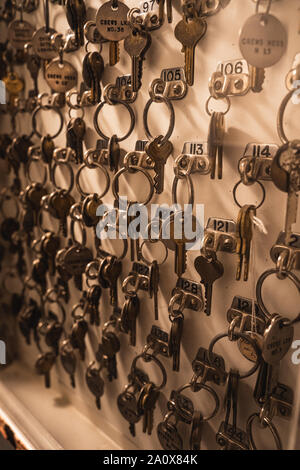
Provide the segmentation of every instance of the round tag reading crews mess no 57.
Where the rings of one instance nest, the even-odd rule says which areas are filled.
[[[255,14],[248,19],[242,28],[240,32],[239,46],[244,59],[250,64],[255,67],[264,69],[273,65],[279,61],[285,52],[287,45],[287,36],[286,31],[282,24],[277,18],[272,15],[262,14]]]

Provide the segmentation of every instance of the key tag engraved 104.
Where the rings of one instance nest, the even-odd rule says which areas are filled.
[[[52,60],[46,68],[45,78],[47,82],[50,87],[54,92],[63,93],[67,92],[72,88],[76,86],[77,82],[77,72],[71,63],[62,60],[58,58],[53,60]]]
[[[266,13],[258,13],[258,7],[257,9],[257,13],[250,17],[243,26],[240,32],[239,44],[241,53],[248,63],[255,67],[264,69],[277,63],[286,51],[287,43],[287,36],[285,28],[279,20],[274,16],[269,14],[268,9]]]
[[[31,41],[33,35],[35,30],[34,26],[28,22],[23,20],[14,20],[9,24],[8,29],[8,39],[12,47],[18,50],[23,50],[25,45],[26,44]]]
[[[288,322],[288,320],[283,318],[279,315],[275,314],[271,320],[269,325],[266,329],[264,333],[264,337],[262,349],[262,354],[264,361],[272,365],[277,363],[285,356],[289,349],[292,343],[294,334],[294,330],[293,326],[289,325],[285,325],[284,322]]]

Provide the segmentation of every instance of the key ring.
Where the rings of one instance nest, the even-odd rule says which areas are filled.
[[[155,240],[149,239],[151,240],[144,240],[141,244],[140,248],[139,255],[142,261],[149,266],[150,266],[154,259],[154,257],[152,261],[148,260],[147,259],[143,254],[143,247],[146,246],[147,243],[155,243],[160,242],[163,247],[165,251],[165,254],[162,261],[159,263],[158,264],[159,266],[163,264],[167,260],[168,254],[168,250],[167,246],[163,243],[163,241],[159,239]]]
[[[214,389],[208,385],[204,383],[198,383],[192,384],[191,382],[180,387],[177,391],[177,393],[181,393],[181,392],[186,389],[190,387],[193,392],[198,392],[202,390],[202,389],[206,390],[209,394],[211,394],[213,398],[215,401],[215,406],[213,410],[210,415],[207,416],[202,418],[202,421],[208,421],[214,417],[217,413],[219,411],[220,405],[219,397],[218,396]]]
[[[153,361],[160,369],[162,373],[162,381],[159,387],[155,385],[156,390],[159,391],[163,388],[164,388],[167,382],[167,376],[166,371],[163,365],[159,359],[155,356],[151,354],[139,354],[139,355],[135,357],[132,363],[131,370],[131,374],[134,375],[134,372],[136,368],[137,361],[141,358],[142,358],[144,362],[149,362]]]
[[[267,310],[262,298],[262,286],[267,277],[273,274],[277,274],[278,270],[274,268],[266,271],[262,273],[257,282],[256,288],[256,292],[257,302],[260,308],[268,320],[272,320],[272,316]],[[296,275],[289,271],[285,272],[287,278],[291,280],[297,288],[300,293],[300,281]],[[283,322],[284,326],[290,326],[300,321],[300,312],[295,318],[295,319],[288,322]]]
[[[178,204],[177,199],[177,193],[178,181],[184,179],[186,180],[188,189],[188,204],[192,206],[193,209],[194,205],[194,189],[193,185],[192,180],[189,174],[182,174],[182,176],[176,175],[175,174],[172,186],[172,196],[173,204]]]
[[[283,119],[285,110],[288,103],[291,98],[296,90],[300,88],[298,86],[297,88],[290,90],[287,94],[283,99],[279,108],[277,116],[277,130],[279,137],[283,144],[287,144],[291,141],[286,137],[286,135],[283,128]]]
[[[263,15],[269,15],[270,10],[272,5],[272,0],[268,0],[268,3],[266,11]],[[255,14],[258,14],[259,12],[259,7],[262,1],[263,0],[257,0]]]
[[[124,101],[116,99],[113,101],[113,105],[120,104],[124,106],[128,110],[130,117],[130,126],[128,132],[122,137],[116,137],[116,143],[126,140],[131,134],[134,128],[135,124],[135,115],[132,109],[129,104],[125,101]],[[95,129],[99,136],[100,136],[106,141],[110,140],[110,137],[106,136],[102,131],[98,123],[98,117],[101,110],[104,106],[105,104],[109,104],[108,102],[104,100],[98,105],[95,111],[94,118],[93,120]]]
[[[74,175],[73,170],[68,160],[64,161],[65,160],[61,160],[59,161],[54,161],[50,171],[50,177],[51,181],[55,187],[55,188],[59,190],[63,190],[67,195],[70,194],[74,186]],[[56,171],[59,165],[65,165],[65,168],[67,168],[70,175],[70,183],[68,189],[63,188],[57,185],[56,178]]]
[[[35,109],[32,115],[32,122],[33,134],[36,134],[41,139],[43,135],[37,130],[37,120],[36,122],[37,115],[40,110],[52,110],[58,114],[60,121],[60,123],[58,131],[52,135],[50,135],[50,138],[54,139],[55,138],[60,134],[63,128],[64,121],[63,116],[60,110],[60,109],[49,106],[48,105],[44,106],[38,105]]]
[[[150,97],[145,106],[143,113],[143,119],[144,129],[147,137],[149,141],[153,140],[153,136],[150,132],[148,124],[148,114],[150,106],[153,102],[162,102],[166,104],[170,113],[170,117],[169,126],[166,134],[162,139],[160,143],[160,145],[162,145],[169,140],[173,132],[175,123],[175,115],[173,106],[170,100],[165,97],[162,95],[156,95],[156,97],[154,98]]]
[[[74,243],[74,244],[81,245],[85,246],[87,237],[86,235],[86,231],[81,220],[75,218],[71,218],[70,227],[71,237]],[[76,239],[75,232],[75,224],[79,224],[80,229],[81,233],[81,242],[80,242]]]
[[[261,207],[265,200],[266,194],[266,192],[263,184],[258,180],[257,180],[253,182],[253,184],[257,183],[260,187],[262,191],[262,198],[260,203],[256,206],[254,206],[256,210]],[[239,180],[235,185],[233,189],[233,197],[234,201],[239,208],[240,208],[244,207],[238,202],[236,194],[239,186],[241,183],[245,184],[241,181],[243,180]]]
[[[132,165],[127,166],[129,167],[123,167],[116,173],[115,174],[112,181],[112,191],[115,199],[119,201],[119,194],[118,181],[120,176],[124,173],[131,170],[138,171],[142,172],[146,177],[148,181],[150,186],[150,190],[148,195],[144,202],[139,203],[142,205],[146,205],[149,203],[153,196],[154,192],[154,187],[152,178],[148,172],[144,169],[140,167]],[[128,201],[128,204],[132,204],[137,201]]]
[[[261,352],[258,347],[258,346],[251,336],[248,336],[248,335],[241,332],[235,332],[233,336],[235,340],[242,338],[246,341],[251,344],[251,345],[254,349],[256,353],[256,361],[249,371],[244,373],[240,375],[240,379],[243,379],[249,377],[256,372],[260,363],[261,356]],[[228,333],[226,332],[227,333],[222,333],[215,336],[210,343],[208,349],[208,359],[211,365],[213,365],[213,356],[212,358],[213,349],[214,345],[220,340],[224,338],[228,338]]]
[[[247,419],[246,429],[249,440],[250,448],[252,450],[257,450],[253,437],[252,426],[253,422],[256,418],[260,421],[259,413],[254,413]],[[282,445],[280,437],[276,428],[272,422],[266,417],[264,417],[263,422],[264,420],[265,424],[270,430],[273,436],[277,449],[278,450],[282,450]]]
[[[36,180],[33,180],[31,176],[31,168],[33,163],[42,163],[43,173],[43,177],[41,182],[38,182],[43,186],[45,186],[47,179],[48,173],[47,168],[43,161],[41,160],[40,156],[30,151],[30,147],[28,152],[29,154],[29,158],[25,166],[25,174],[28,180],[31,184],[36,182]],[[40,152],[40,149],[36,149],[39,150]]]
[[[226,107],[225,111],[221,112],[221,114],[226,115],[228,112],[231,106],[231,102],[228,96],[223,96],[223,97],[219,99],[221,99],[225,100],[227,105],[227,109]],[[212,116],[212,112],[209,109],[209,103],[212,98],[213,100],[213,96],[209,96],[209,97],[206,102],[205,108],[208,115],[211,116]],[[216,99],[215,97],[214,99]]]
[[[105,186],[103,191],[99,196],[100,199],[108,192],[110,184],[110,178],[107,170],[104,166],[97,162],[90,163],[84,162],[79,168],[76,174],[75,179],[76,187],[79,193],[84,197],[88,196],[91,193],[83,190],[81,185],[80,182],[80,176],[82,172],[85,168],[92,169],[97,169],[101,170],[104,175],[105,179]]]

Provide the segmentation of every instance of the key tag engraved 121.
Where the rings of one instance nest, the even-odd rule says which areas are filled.
[[[47,82],[51,89],[55,92],[61,93],[65,93],[74,87],[77,83],[77,72],[71,63],[63,60],[60,58],[52,60],[46,68],[45,78]]]
[[[259,13],[258,10],[260,1],[257,3],[256,14],[252,15],[244,24],[240,32],[239,44],[242,55],[248,63],[255,67],[264,69],[277,63],[286,51],[287,43],[287,36],[285,28],[279,20],[274,16],[269,14],[271,4],[271,0],[265,13]]]

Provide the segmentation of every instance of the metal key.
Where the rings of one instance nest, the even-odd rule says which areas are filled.
[[[95,397],[96,401],[96,405],[99,410],[101,409],[101,404],[100,399],[104,392],[104,382],[100,374],[100,370],[92,366],[95,363],[91,363],[88,367],[85,375],[86,381],[87,384],[89,389]]]
[[[150,34],[144,31],[135,30],[131,30],[130,34],[129,34],[124,41],[124,48],[131,58],[132,62],[132,73],[131,71],[132,79],[132,91],[137,92],[140,88],[142,84],[141,82],[142,76],[142,65],[144,58],[144,56],[150,46],[151,42],[151,38]]]
[[[213,251],[211,258],[207,258],[203,256],[198,256],[194,262],[194,266],[201,278],[201,282],[205,288],[205,306],[204,311],[207,315],[211,315],[212,292],[213,288],[213,283],[218,279],[223,276],[224,272],[224,268],[222,263],[218,261],[216,255]]]
[[[258,93],[262,91],[262,86],[264,82],[265,78],[265,69],[252,66],[253,65],[248,64],[249,69],[250,81],[250,86],[252,91],[256,93]]]
[[[101,288],[99,285],[95,284],[90,287],[87,292],[86,299],[86,303],[84,309],[84,315],[89,313],[90,317],[90,324],[93,325],[99,326],[100,324],[99,305],[102,292]]]
[[[154,162],[154,170],[156,174],[154,178],[154,187],[157,194],[162,194],[164,187],[164,170],[166,162],[168,158],[171,154],[173,150],[173,144],[169,141],[162,143],[163,136],[158,136],[151,141],[146,144],[145,149],[146,152],[151,158]]]
[[[85,352],[86,348],[85,341],[85,337],[88,331],[88,326],[87,322],[83,319],[79,319],[73,324],[70,337],[70,341],[73,348],[79,350],[79,351],[80,358],[83,362],[85,358]]]
[[[183,47],[182,51],[185,55],[185,72],[186,80],[188,85],[192,86],[194,82],[194,62],[195,48],[200,39],[205,35],[207,29],[207,25],[206,21],[202,18],[198,17],[195,8],[193,12],[188,18],[184,14],[184,18],[176,25],[174,33],[177,40],[181,43]]]
[[[140,309],[140,302],[138,297],[136,293],[130,297],[130,298],[128,306],[128,311],[129,329],[130,341],[130,345],[135,346],[136,346],[136,319],[139,313]]]
[[[138,402],[138,410],[143,416],[143,432],[151,435],[153,428],[153,418],[155,406],[160,394],[159,390],[157,390],[156,386],[151,382],[144,384],[141,390],[139,395]]]
[[[183,330],[183,322],[184,320],[182,315],[179,315],[172,320],[172,324],[171,329],[169,341],[169,352],[171,357],[172,355],[173,359],[173,371],[177,371],[178,372],[180,368],[180,349],[181,341]]]
[[[150,298],[152,298],[153,296],[154,302],[154,308],[155,320],[158,320],[158,299],[159,277],[159,266],[156,260],[153,260],[150,266],[149,273],[149,288]]]
[[[137,406],[137,401],[135,395],[131,392],[125,391],[119,395],[117,401],[118,406],[119,410],[122,415],[129,423],[129,429],[132,436],[135,437],[135,424],[141,419],[141,415],[138,413]]]
[[[86,21],[86,8],[84,0],[66,0],[66,16],[70,27],[75,33],[75,46],[79,47],[84,45],[84,33],[83,28]]]
[[[67,235],[67,217],[69,213],[71,207],[75,202],[74,198],[68,193],[64,190],[57,190],[50,195],[49,200],[49,210],[52,216],[53,216],[59,220],[60,231],[65,238]]]
[[[60,350],[60,357],[61,363],[65,371],[69,374],[72,388],[75,388],[75,374],[77,362],[76,356],[73,348],[71,344],[70,339],[67,339],[62,342]]]
[[[35,364],[35,369],[38,375],[44,375],[45,379],[45,386],[46,388],[50,388],[50,371],[54,364],[56,360],[56,355],[52,352],[48,352],[39,356]]]
[[[76,118],[72,118],[69,122],[67,126],[67,134],[66,145],[72,149],[75,153],[76,163],[83,163],[83,142],[86,131],[86,127],[85,122],[82,118],[78,117]]]
[[[298,199],[298,192],[300,189],[300,141],[293,141],[281,146],[275,156],[271,168],[271,176],[274,183],[278,189],[288,193],[286,210],[285,227],[285,245],[289,244],[292,232],[292,225],[297,221]]]
[[[250,254],[252,235],[252,214],[255,215],[256,211],[255,206],[251,205],[244,205],[240,210],[237,225],[237,241],[236,252],[239,256],[237,269],[236,276],[236,280],[240,280],[241,276],[242,267],[244,266],[244,281],[248,281],[249,266]]]

